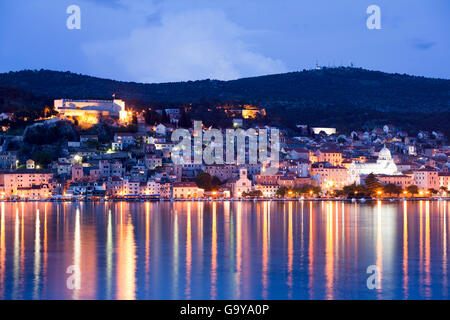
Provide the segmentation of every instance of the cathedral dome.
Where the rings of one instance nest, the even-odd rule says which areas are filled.
[[[392,158],[391,153],[389,149],[385,147],[383,147],[380,151],[378,156],[378,160],[391,160]]]

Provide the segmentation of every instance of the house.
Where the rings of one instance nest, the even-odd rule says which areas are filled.
[[[275,197],[276,193],[279,188],[280,187],[276,184],[257,184],[254,188],[254,190],[258,190],[262,192],[263,197]]]
[[[162,157],[159,156],[154,154],[146,154],[145,157],[145,165],[147,169],[152,170],[156,168],[157,167],[162,166]]]
[[[114,141],[112,144],[112,149],[115,150],[122,150],[135,143],[135,139],[133,134],[131,133],[116,133],[114,136]]]
[[[35,169],[35,162],[31,159],[30,159],[26,161],[26,169]]]
[[[203,197],[204,190],[200,188],[193,182],[174,182],[172,185],[172,198],[175,199],[186,199]]]

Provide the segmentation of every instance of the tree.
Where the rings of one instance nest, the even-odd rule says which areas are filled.
[[[243,197],[258,198],[263,196],[262,191],[260,190],[252,190],[248,192],[243,192],[242,195]]]
[[[418,187],[415,185],[411,185],[407,187],[406,190],[409,193],[413,195],[417,194],[419,191]]]
[[[152,110],[147,110],[145,113],[145,122],[150,125],[153,125],[161,123],[162,117],[160,114]]]
[[[164,108],[162,111],[161,122],[165,124],[169,124],[170,123],[170,119],[165,110]]]
[[[371,195],[374,194],[375,194],[383,187],[382,184],[381,184],[373,173],[370,173],[365,179],[365,185],[368,191]]]
[[[287,195],[288,189],[288,188],[284,186],[281,186],[276,192],[276,196],[281,197],[285,197],[286,193]]]
[[[398,186],[394,184],[390,183],[388,184],[383,186],[383,191],[388,194],[394,194],[399,195],[402,191],[401,187]]]
[[[184,128],[189,128],[192,126],[192,122],[191,119],[190,114],[186,113],[183,109],[183,111],[180,117],[178,124],[179,127]]]
[[[203,189],[207,191],[215,190],[219,188],[221,183],[219,179],[215,176],[213,177],[208,173],[202,171],[202,172],[199,173],[195,179],[195,181],[198,187]]]

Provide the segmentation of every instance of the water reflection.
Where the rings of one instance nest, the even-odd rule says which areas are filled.
[[[380,201],[366,204],[335,202],[226,202],[214,202],[107,203],[1,203],[0,222],[0,298],[11,299],[268,299],[448,299],[448,201],[388,202]],[[370,265],[378,266],[381,289],[369,290],[366,285],[367,269]],[[81,276],[81,288],[68,288],[66,269],[71,266],[79,268]]]

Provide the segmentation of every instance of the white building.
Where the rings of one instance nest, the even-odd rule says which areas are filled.
[[[242,167],[239,171],[239,178],[235,181],[232,184],[232,193],[234,198],[241,198],[243,192],[247,192],[251,191],[252,187],[252,181],[248,179],[247,174],[247,169],[243,168]]]
[[[369,175],[370,173],[377,174],[382,174],[389,175],[400,174],[388,148],[384,147],[379,153],[377,161],[374,163],[362,163],[353,161],[349,167],[349,183],[354,183],[361,184],[361,176]]]

